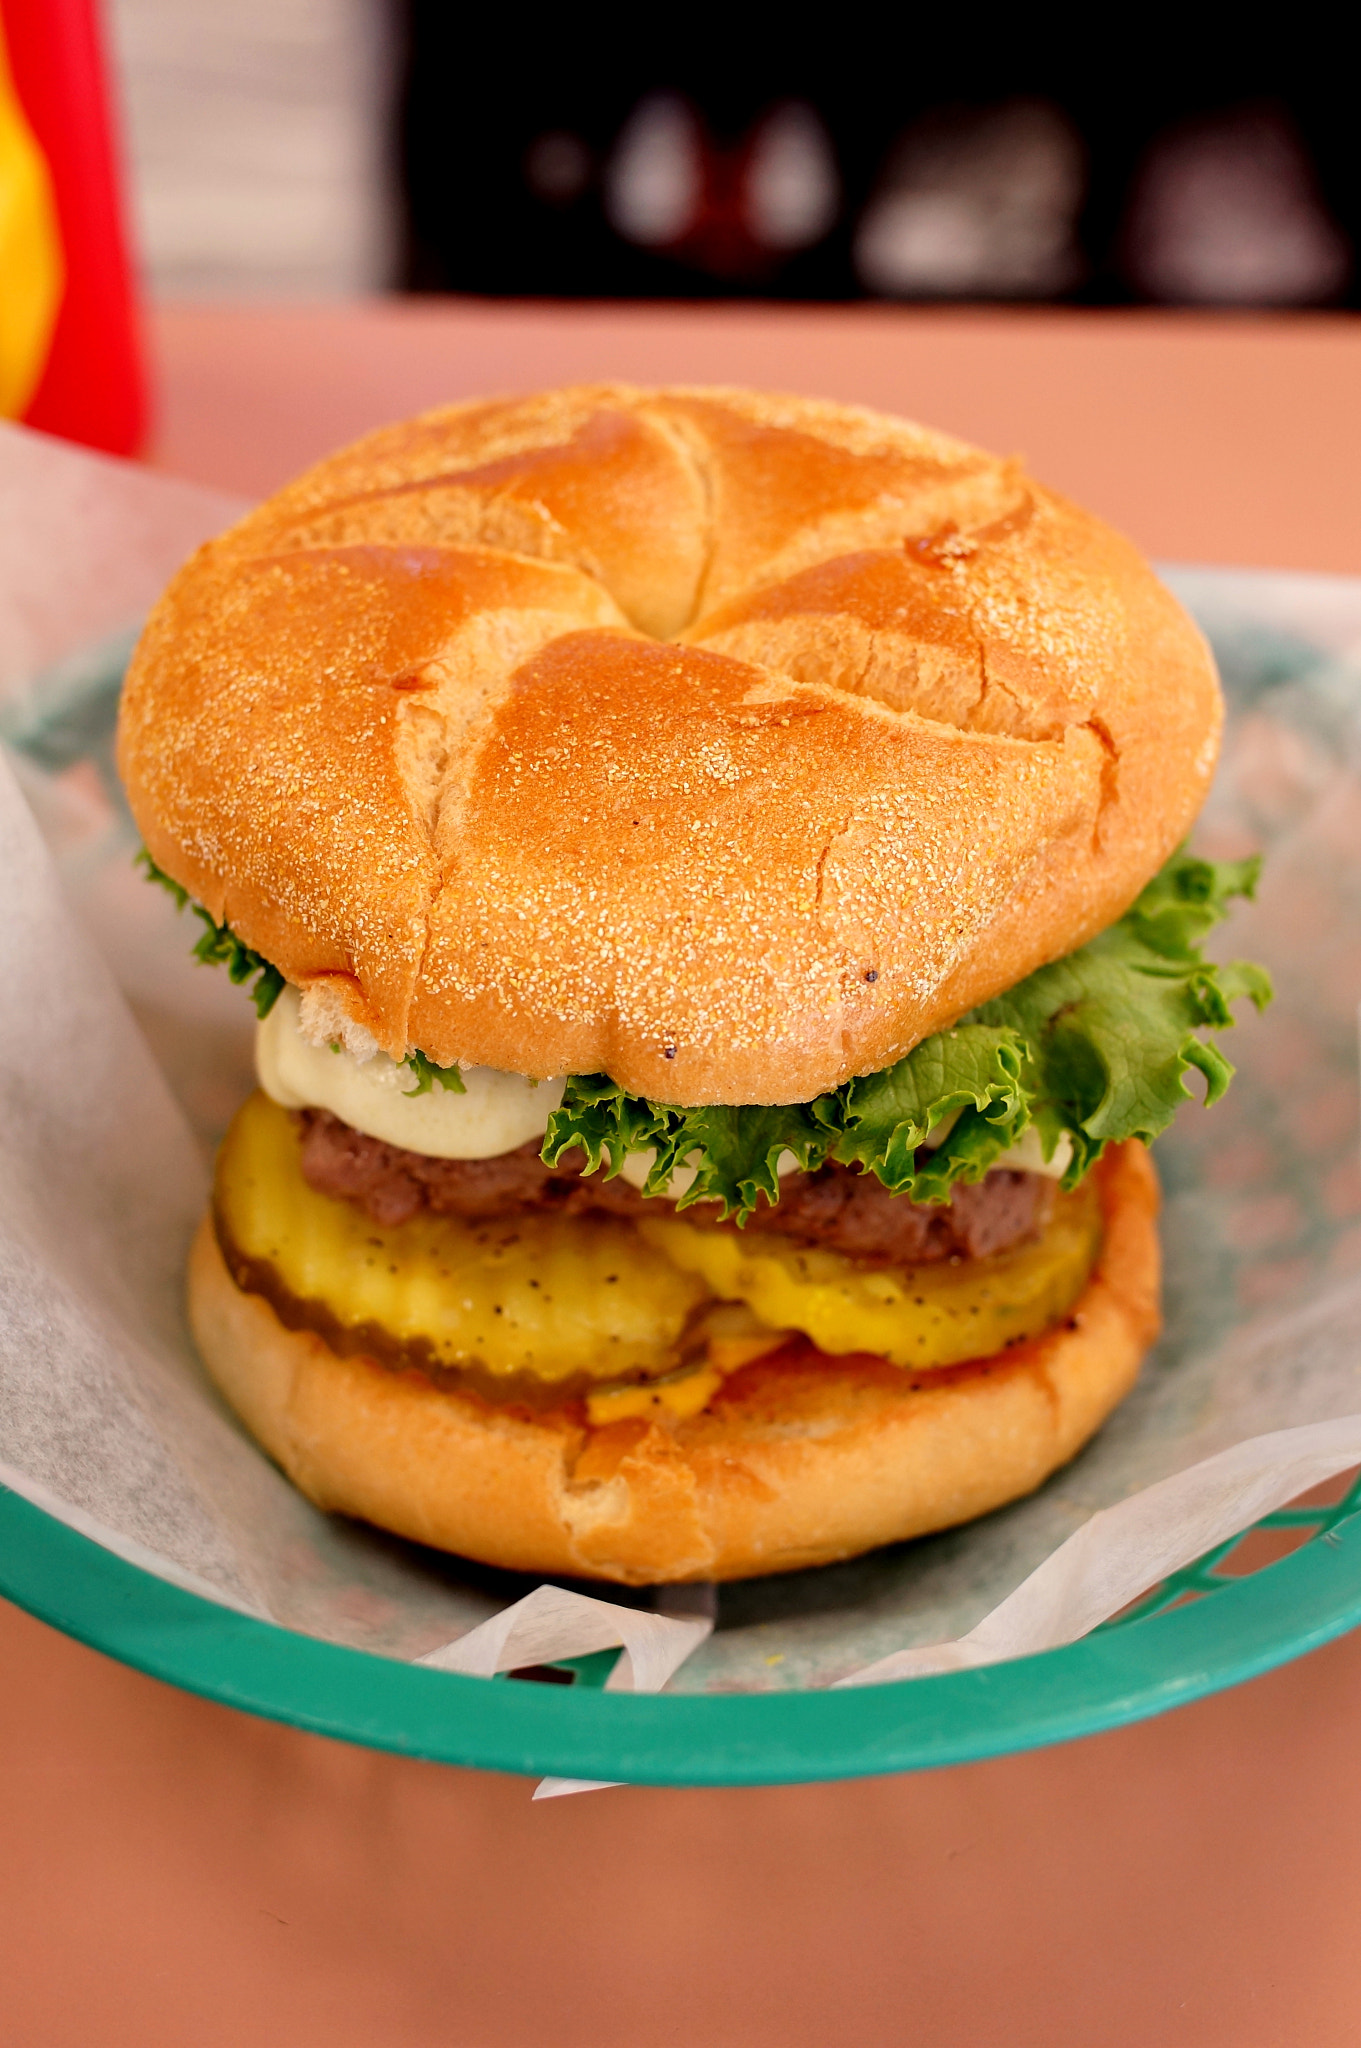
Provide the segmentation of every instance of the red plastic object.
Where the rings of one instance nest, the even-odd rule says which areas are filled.
[[[145,382],[127,242],[123,222],[106,72],[95,0],[0,0],[14,88],[48,164],[62,238],[66,284],[46,366],[23,417],[29,426],[115,454],[130,455],[140,449],[146,426]]]

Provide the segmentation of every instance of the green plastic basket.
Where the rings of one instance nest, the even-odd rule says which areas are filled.
[[[674,1785],[743,1785],[862,1776],[943,1766],[1059,1742],[1148,1717],[1250,1678],[1315,1648],[1361,1622],[1361,1487],[1359,1481],[1335,1504],[1283,1509],[1255,1526],[1301,1540],[1293,1552],[1243,1577],[1232,1570],[1246,1537],[1218,1547],[1080,1643],[1006,1664],[870,1687],[754,1695],[639,1696],[601,1691],[612,1655],[576,1660],[571,1686],[496,1682],[426,1669],[331,1644],[248,1618],[148,1575],[8,1492],[0,1491],[0,1591],[53,1626],[153,1676],[245,1711],[369,1746],[443,1762],[531,1774]]]

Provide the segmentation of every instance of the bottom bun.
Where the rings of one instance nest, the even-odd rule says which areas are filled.
[[[287,1330],[264,1299],[236,1286],[206,1220],[192,1250],[189,1290],[192,1326],[208,1370],[241,1418],[294,1482],[320,1507],[360,1517],[403,1535],[501,1568],[629,1583],[734,1579],[818,1565],[973,1519],[1033,1490],[1080,1449],[1129,1389],[1158,1326],[1157,1182],[1144,1148],[1133,1142],[1110,1150],[1097,1170],[1104,1220],[1103,1247],[1086,1289],[1063,1324],[992,1359],[915,1376],[871,1357],[828,1358],[798,1343],[731,1376],[703,1413],[674,1427],[636,1418],[591,1428],[579,1404],[537,1413],[438,1388],[421,1375],[334,1353],[315,1332]]]

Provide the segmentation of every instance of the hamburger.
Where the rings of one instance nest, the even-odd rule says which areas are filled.
[[[968,1520],[1030,1491],[1078,1451],[1129,1389],[1158,1326],[1157,1186],[1146,1149],[1185,1101],[1193,1067],[1212,1102],[1233,1072],[1213,1035],[1269,991],[1260,969],[1207,962],[1200,943],[1256,872],[1182,851],[1216,764],[1222,701],[1205,641],[1130,543],[1023,471],[938,433],[862,409],[742,390],[605,387],[453,406],[378,432],[316,467],[192,557],[153,610],[126,678],[118,756],[150,870],[204,921],[199,948],[255,995],[260,1086],[227,1133],[188,1275],[191,1324],[207,1370],[249,1430],[313,1502],[498,1567],[637,1583],[735,1578],[814,1565]]]

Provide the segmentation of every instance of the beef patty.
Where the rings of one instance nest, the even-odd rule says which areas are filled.
[[[657,1214],[654,1203],[620,1178],[582,1177],[579,1152],[552,1169],[543,1163],[535,1140],[503,1155],[478,1161],[433,1158],[386,1143],[355,1130],[327,1111],[310,1109],[298,1113],[303,1130],[301,1169],[313,1190],[357,1203],[380,1225],[399,1225],[424,1210],[471,1219],[503,1218],[525,1209],[566,1213]],[[892,1194],[873,1176],[830,1163],[814,1173],[797,1172],[781,1178],[779,1204],[760,1203],[747,1228],[778,1233],[876,1264],[907,1264],[986,1256],[1037,1236],[1051,1208],[1055,1184],[1043,1176],[997,1168],[975,1185],[956,1185],[947,1204],[923,1205]],[[702,1204],[685,1212],[690,1223],[709,1221]]]

